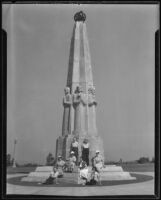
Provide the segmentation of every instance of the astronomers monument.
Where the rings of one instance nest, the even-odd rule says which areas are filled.
[[[74,18],[75,22],[71,43],[70,50],[69,64],[68,69],[67,83],[64,90],[65,94],[63,98],[63,104],[64,108],[62,128],[62,135],[57,139],[56,144],[56,158],[60,153],[64,160],[68,158],[70,153],[70,148],[73,138],[76,136],[80,146],[85,138],[89,140],[90,145],[90,149],[89,160],[95,155],[95,152],[98,148],[104,157],[103,143],[97,131],[96,122],[96,108],[97,104],[95,94],[95,88],[93,84],[92,70],[91,63],[88,40],[87,37],[85,20],[86,18],[85,14],[82,11],[75,14]],[[111,165],[107,165],[102,169],[101,178],[103,180],[132,180],[136,177],[132,177],[129,172],[124,172],[121,166]],[[43,182],[49,177],[51,172],[53,172],[53,166],[41,166],[36,168],[35,172],[30,172],[27,177],[23,177],[20,181],[35,182]],[[81,152],[78,154],[81,155]],[[81,151],[81,149],[78,150]]]
[[[103,156],[104,153],[103,148],[103,143],[97,131],[96,122],[96,108],[97,104],[95,94],[95,88],[93,82],[92,70],[90,54],[85,21],[87,16],[81,11],[74,15],[75,22],[71,41],[69,61],[67,80],[66,88],[64,90],[65,94],[63,98],[63,104],[64,108],[62,128],[62,135],[57,139],[56,146],[56,157],[60,154],[65,159],[69,157],[70,151],[70,147],[73,137],[77,137],[77,139],[80,145],[85,138],[89,139],[90,147],[90,153],[89,157],[90,161],[95,154],[95,152],[98,148]]]

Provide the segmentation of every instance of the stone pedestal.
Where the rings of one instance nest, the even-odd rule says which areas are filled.
[[[114,181],[125,180],[135,180],[136,178],[137,177],[132,177],[129,172],[124,172],[121,166],[111,165],[106,165],[105,167],[100,174],[101,176],[101,180],[104,181]],[[44,182],[50,175],[52,171],[53,173],[53,167],[49,166],[45,166],[43,167],[37,167],[35,171],[36,172],[33,172],[29,173],[27,177],[23,177],[21,180],[21,181],[32,182]],[[64,174],[64,178],[68,179],[65,181],[69,182],[72,180],[75,183],[77,183],[78,178],[79,174],[79,171],[77,167],[74,169],[74,173],[71,174],[67,173]],[[89,169],[89,173],[91,172],[92,168],[90,165]],[[70,174],[70,178],[69,176]]]
[[[91,162],[92,158],[96,155],[96,150],[99,150],[101,155],[102,155],[104,159],[104,155],[103,142],[101,138],[102,137],[97,136],[87,135],[83,136],[80,136],[79,139],[79,143],[82,144],[84,139],[87,138],[89,142],[90,146],[89,147],[90,152],[89,150],[89,162],[90,166],[92,164]]]
[[[65,160],[69,158],[70,154],[70,149],[73,138],[73,137],[77,137],[79,144],[79,153],[78,162],[81,155],[81,146],[83,142],[83,141],[86,137],[89,141],[90,147],[89,158],[89,162],[91,165],[91,160],[95,155],[96,150],[100,150],[101,155],[104,157],[103,141],[102,140],[99,136],[84,135],[78,136],[80,135],[76,135],[70,134],[71,135],[62,136],[57,139],[57,147],[56,158],[58,155],[62,155],[63,159]]]

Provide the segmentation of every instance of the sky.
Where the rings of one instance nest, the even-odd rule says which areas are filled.
[[[21,164],[30,162],[44,164],[49,151],[55,156],[56,144],[56,140],[61,134],[63,111],[62,100],[67,79],[67,75],[70,45],[74,23],[73,17],[75,13],[81,10],[86,13],[86,24],[91,56],[92,67],[94,83],[96,90],[96,97],[98,104],[96,112],[98,133],[103,140],[105,156],[105,160],[110,161],[118,161],[121,157],[124,161],[135,160],[143,156],[149,157],[151,159],[154,155],[154,93],[155,45],[154,41],[155,32],[159,26],[159,7],[156,5],[136,5],[138,4],[130,5],[111,4],[101,5],[75,5],[70,4],[66,5],[52,4],[19,4],[9,5],[5,4],[2,8],[2,26],[6,30],[8,35],[7,78],[7,153],[13,154],[14,139],[17,139],[16,150],[16,161]]]

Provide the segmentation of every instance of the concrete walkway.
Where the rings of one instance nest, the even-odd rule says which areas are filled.
[[[15,185],[7,183],[7,194],[18,194],[39,195],[56,195],[77,196],[89,196],[110,195],[154,195],[154,179],[152,180],[139,183],[126,184],[111,186],[103,186],[99,187],[95,186],[85,187],[43,187],[34,186],[36,187],[30,186],[23,186]],[[133,173],[140,174],[149,175],[154,177],[154,173],[152,172],[131,172]],[[7,175],[7,178],[22,176],[25,174],[13,174],[11,175]]]

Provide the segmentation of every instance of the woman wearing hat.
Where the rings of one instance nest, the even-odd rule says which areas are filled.
[[[55,171],[56,169],[57,175],[58,177],[62,177],[64,173],[63,174],[63,170],[65,166],[65,161],[63,160],[61,155],[59,155],[58,158],[56,165]]]
[[[96,150],[96,154],[94,158],[93,159],[93,165],[94,169],[98,174],[98,181],[101,185],[100,173],[102,170],[104,166],[104,162],[103,158],[100,154],[100,151],[98,150]]]
[[[88,139],[84,139],[82,146],[82,160],[86,162],[88,167],[89,165],[89,144]]]
[[[100,172],[104,165],[103,157],[100,155],[100,151],[98,150],[96,150],[96,154],[93,160],[93,165],[96,169],[99,173]]]
[[[76,160],[76,158],[73,151],[71,151],[69,159],[71,170],[72,171],[73,171],[75,166]]]
[[[71,145],[71,152],[74,152],[74,154],[76,158],[76,164],[78,164],[78,148],[79,144],[76,138],[77,137],[74,137],[72,142]]]
[[[80,164],[78,170],[79,168],[78,180],[78,184],[86,185],[87,181],[88,183],[89,177],[89,168],[87,166],[86,162],[82,160],[81,160]]]

